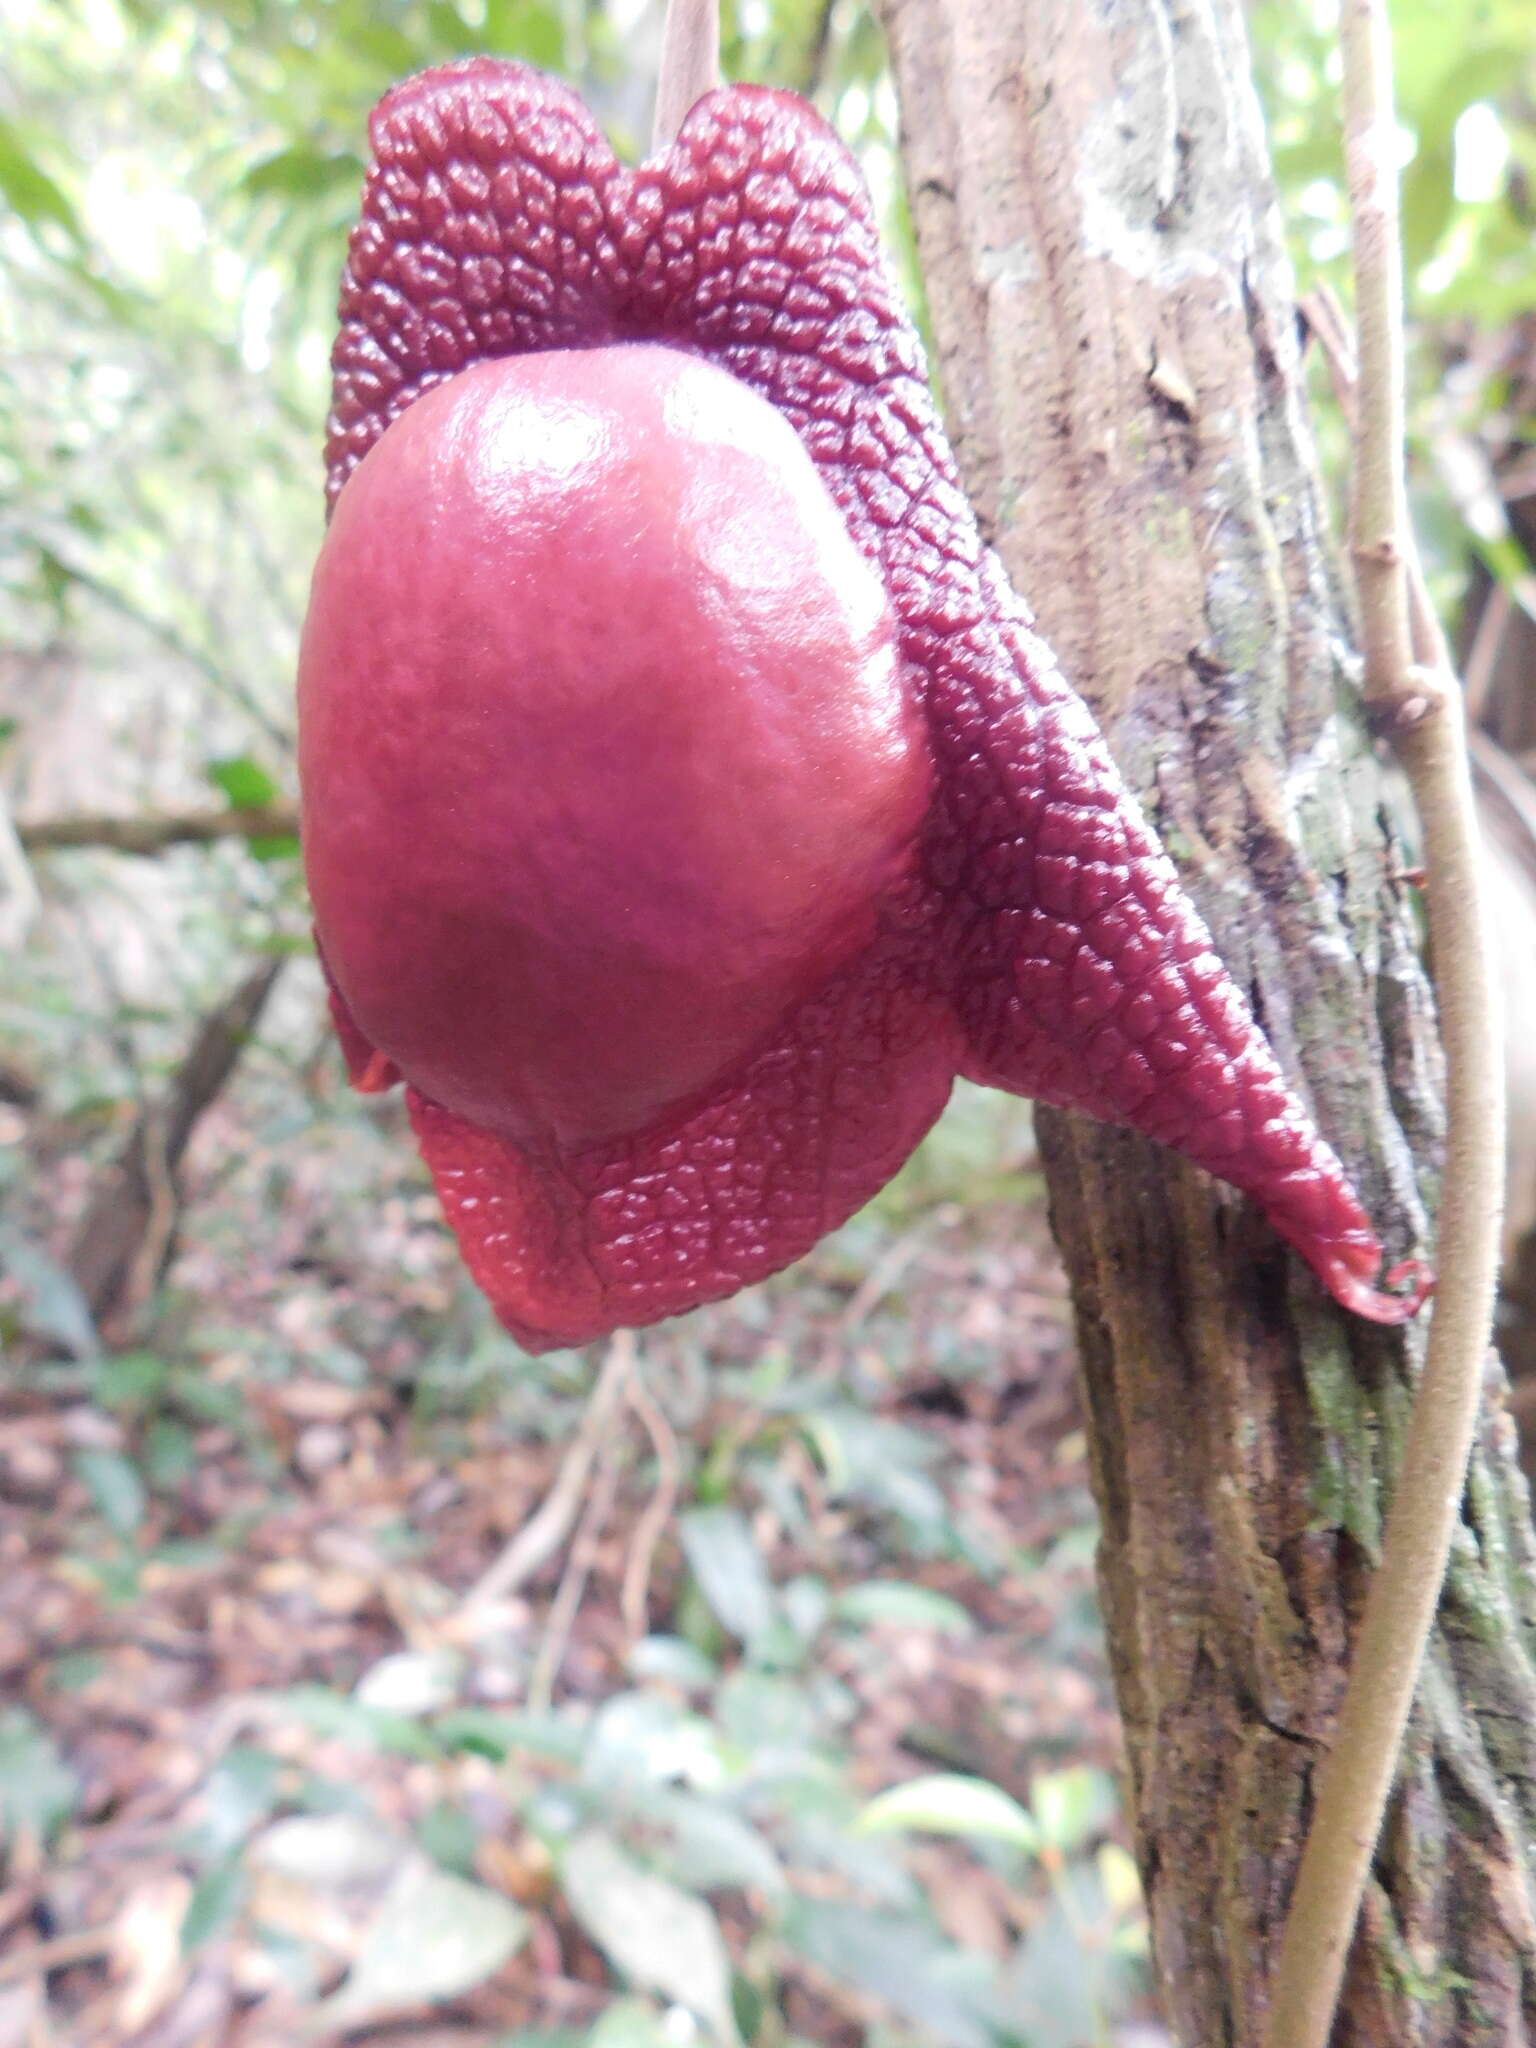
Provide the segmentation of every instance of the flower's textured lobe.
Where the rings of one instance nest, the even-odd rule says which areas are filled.
[[[733,1291],[777,1270],[869,1199],[901,1165],[948,1099],[955,1053],[918,963],[901,943],[874,951],[868,963],[795,1012],[788,1029],[708,1104],[622,1145],[596,1147],[562,1158],[535,1156],[491,1136],[410,1092],[412,1122],[471,1271],[513,1333],[530,1348],[582,1342],[622,1324],[643,1325]]]
[[[912,688],[926,715],[937,780],[919,883],[883,910],[881,935],[866,958],[789,1016],[778,1038],[686,1115],[622,1143],[540,1158],[478,1131],[411,1091],[416,1130],[471,1268],[509,1326],[528,1344],[576,1341],[724,1295],[794,1259],[880,1187],[940,1110],[954,1072],[1146,1131],[1252,1195],[1342,1302],[1384,1322],[1410,1315],[1428,1283],[1399,1298],[1374,1291],[1380,1247],[1342,1171],[1283,1078],[1168,861],[1118,777],[1089,711],[1065,684],[972,520],[926,386],[921,348],[886,275],[867,196],[852,159],[810,108],[789,94],[742,86],[715,92],[695,106],[672,149],[632,171],[619,165],[582,103],[559,83],[511,63],[479,58],[407,81],[375,111],[372,165],[344,279],[327,454],[331,500],[386,427],[425,390],[488,356],[648,339],[704,354],[761,393],[792,422],[892,599]],[[353,1075],[389,1078],[352,1027]]]

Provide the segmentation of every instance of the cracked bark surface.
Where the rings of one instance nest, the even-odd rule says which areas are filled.
[[[950,432],[977,511],[1071,680],[1087,695],[1271,1041],[1390,1236],[1432,1198],[1440,1103],[1432,999],[1419,965],[1397,780],[1373,754],[1359,714],[1349,636],[1303,403],[1290,278],[1236,0],[1042,0],[1003,10],[979,0],[879,0],[902,96],[905,164]],[[1318,1305],[1261,1221],[1189,1166],[1129,1134],[1041,1112],[1055,1226],[1072,1276],[1102,1527],[1100,1588],[1126,1731],[1130,1799],[1168,2019],[1183,2048],[1260,2042],[1267,1979],[1379,1532],[1419,1336],[1376,1330]],[[1453,2048],[1536,2039],[1536,1558],[1500,1370],[1491,1360],[1485,1413],[1439,1623],[1358,1933],[1335,2037],[1338,2048]]]

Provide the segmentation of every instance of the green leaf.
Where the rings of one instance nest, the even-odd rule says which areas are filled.
[[[118,1537],[127,1539],[137,1531],[142,1523],[147,1497],[143,1480],[135,1465],[122,1453],[108,1449],[92,1448],[79,1451],[74,1459],[75,1469],[85,1486],[94,1507]]]
[[[1069,1854],[1105,1828],[1119,1807],[1115,1783],[1108,1773],[1083,1764],[1036,1777],[1031,1784],[1031,1808],[1043,1844]]]
[[[971,1838],[981,1837],[1005,1841],[1033,1854],[1040,1845],[1042,1832],[1035,1819],[1019,1803],[990,1781],[960,1775],[932,1774],[892,1788],[870,1800],[855,1823],[860,1834],[911,1830]]]
[[[629,1669],[634,1678],[670,1685],[684,1692],[707,1691],[719,1677],[718,1667],[692,1644],[674,1636],[652,1635],[634,1645],[628,1660]]]
[[[251,1866],[318,1893],[365,1892],[382,1887],[399,1866],[404,1848],[403,1841],[373,1814],[338,1810],[329,1812],[290,1814],[271,1823],[251,1843],[247,1859]]]
[[[100,1345],[88,1303],[73,1276],[31,1239],[7,1225],[0,1225],[0,1272],[12,1279],[21,1295],[24,1327],[38,1335],[56,1340],[73,1358],[92,1359],[99,1355]]]
[[[912,2022],[923,2040],[943,2043],[945,2048],[996,2048],[999,2038],[990,1962],[979,1954],[958,1951],[931,1926],[913,1916],[881,1914],[833,1899],[793,1899],[784,1927],[785,1942],[837,1979],[877,1998]],[[1041,2042],[1093,2038],[1061,2035],[1024,2037]]]
[[[256,835],[247,840],[247,849],[253,858],[262,862],[273,862],[297,857],[300,851],[300,840],[293,834]]]
[[[1104,1842],[1096,1851],[1095,1864],[1106,1901],[1115,1913],[1128,1919],[1135,1915],[1134,1931],[1139,1940],[1145,1936],[1145,1922],[1140,1917],[1143,1911],[1143,1895],[1138,1871],[1132,1856],[1117,1842]]]
[[[1417,272],[1434,252],[1454,214],[1454,158],[1448,145],[1443,148],[1421,148],[1403,176],[1401,192],[1401,215],[1403,223],[1404,261],[1410,276]]]
[[[1142,1973],[1139,1960],[1115,1940],[1115,1917],[1092,1864],[1071,1863],[1059,1874],[1056,1891],[1042,1915],[1032,1922],[1003,1973],[998,2000],[1012,2037],[1035,2041],[1094,2041],[1108,2038],[1110,2016],[1122,2012]]]
[[[354,191],[363,182],[364,164],[350,151],[329,152],[310,144],[299,143],[279,151],[254,166],[240,181],[237,189],[247,197],[318,198],[339,191]]]
[[[207,1870],[197,1882],[187,1904],[180,1931],[180,1944],[183,1955],[189,1955],[227,1927],[235,1919],[244,1903],[248,1888],[248,1879],[241,1850],[238,1846]]]
[[[253,1827],[268,1816],[278,1801],[283,1765],[275,1754],[252,1744],[232,1744],[206,1777],[199,1803],[200,1818],[195,1834],[196,1852],[204,1862],[216,1862],[235,1852],[244,1842]]]
[[[579,1762],[586,1742],[581,1728],[550,1715],[515,1714],[491,1708],[465,1707],[442,1713],[432,1724],[434,1736],[448,1749],[477,1754],[499,1763],[517,1750],[564,1763]]]
[[[567,1903],[589,1936],[630,1980],[688,2008],[718,2041],[735,2048],[739,2040],[732,2009],[730,1964],[715,1916],[707,1904],[638,1866],[604,1831],[591,1829],[573,1839],[562,1861],[562,1881]]]
[[[354,48],[379,66],[387,77],[394,77],[410,70],[420,62],[418,48],[400,28],[367,16],[359,18],[355,13],[349,27],[349,41]]]
[[[702,1893],[727,1888],[758,1892],[771,1901],[782,1897],[785,1887],[784,1871],[765,1837],[749,1822],[717,1801],[691,1791],[668,1790],[652,1797],[643,1808],[646,1821],[664,1828],[670,1837],[669,1851],[657,1855],[669,1875],[691,1893]]]
[[[174,1405],[182,1412],[195,1421],[228,1427],[238,1432],[249,1414],[239,1387],[188,1372],[177,1374],[174,1387]]]
[[[164,1360],[149,1352],[127,1352],[105,1358],[96,1367],[92,1381],[93,1398],[102,1406],[118,1413],[142,1413],[156,1404],[166,1384],[169,1368]]]
[[[514,2033],[497,2035],[490,2048],[598,2048],[602,2028],[608,2017],[616,2008],[611,2005],[604,2010],[594,2030],[559,2028],[518,2028]],[[653,2037],[643,2048],[675,2048],[669,2039]]]
[[[371,1707],[337,1694],[320,1685],[301,1685],[262,1695],[274,1713],[287,1716],[318,1733],[354,1743],[358,1748],[396,1752],[434,1760],[440,1753],[439,1745],[426,1728],[408,1716]]]
[[[78,244],[85,240],[78,215],[64,192],[35,160],[12,123],[0,117],[0,193],[17,215],[33,227],[49,222],[61,228]]]
[[[78,1690],[94,1681],[103,1668],[103,1658],[99,1652],[93,1650],[65,1651],[51,1661],[50,1673],[52,1690],[65,1692]],[[3,1734],[0,1734],[0,1746],[3,1746]]]
[[[26,1826],[45,1839],[72,1813],[79,1788],[75,1774],[63,1759],[50,1732],[27,1711],[19,1707],[0,1710],[0,1838],[11,1836]]]
[[[210,782],[222,792],[231,806],[237,809],[259,809],[275,802],[277,789],[269,774],[246,755],[209,760],[205,765],[205,772]]]
[[[744,1664],[728,1676],[720,1686],[715,1703],[716,1718],[721,1729],[748,1754],[769,1751],[780,1755],[811,1754],[821,1733],[821,1721],[809,1687],[804,1682]]]
[[[566,63],[564,29],[559,11],[533,0],[487,0],[483,46],[524,60],[545,69],[559,69]]]
[[[675,2036],[668,2027],[665,2016],[647,2001],[633,1998],[614,2000],[605,2008],[591,2032],[583,2037],[579,2048],[673,2048]],[[528,2037],[521,2033],[516,2036],[516,2048],[523,2048]]]
[[[834,1609],[839,1619],[860,1626],[883,1623],[914,1628],[925,1628],[953,1635],[967,1636],[975,1634],[975,1623],[964,1607],[949,1597],[921,1586],[899,1581],[870,1581],[848,1588],[837,1596]]]
[[[827,1476],[829,1494],[836,1498],[857,1498],[900,1516],[925,1543],[932,1543],[946,1527],[948,1510],[942,1490],[923,1469],[935,1463],[938,1446],[912,1428],[864,1413],[851,1405],[839,1404],[817,1409],[806,1416],[803,1424]]]
[[[412,1857],[390,1885],[343,1985],[315,2009],[315,2020],[328,2030],[348,2029],[412,2006],[459,1997],[495,1974],[529,1937],[530,1915],[500,1894],[447,1872],[423,1857]]]
[[[456,1697],[462,1660],[453,1652],[445,1650],[392,1652],[377,1661],[360,1677],[352,1696],[367,1709],[398,1715],[417,1716],[448,1706]]]
[[[190,1477],[197,1464],[197,1452],[193,1435],[182,1422],[166,1417],[158,1417],[149,1423],[144,1435],[142,1456],[145,1473],[151,1486],[158,1491],[172,1491]]]
[[[743,1514],[731,1507],[717,1506],[690,1510],[680,1518],[679,1533],[684,1553],[707,1603],[719,1622],[743,1643],[766,1633],[776,1616],[773,1589],[764,1562]]]
[[[421,1848],[438,1866],[462,1877],[473,1877],[478,1834],[473,1818],[463,1806],[448,1800],[439,1799],[423,1813],[417,1827],[417,1839]]]

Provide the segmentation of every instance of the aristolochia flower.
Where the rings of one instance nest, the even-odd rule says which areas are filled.
[[[628,170],[568,89],[521,66],[479,58],[407,81],[375,111],[372,163],[344,277],[328,453],[332,524],[317,570],[299,683],[304,840],[320,945],[354,1085],[377,1090],[404,1078],[415,1131],[468,1264],[507,1326],[530,1348],[579,1342],[723,1296],[790,1263],[880,1189],[941,1111],[956,1074],[1135,1127],[1247,1191],[1343,1304],[1383,1322],[1411,1315],[1429,1282],[1411,1261],[1375,1290],[1380,1246],[1341,1169],[1290,1089],[1080,701],[1064,683],[971,518],[928,393],[920,345],[885,272],[866,194],[847,151],[802,101],[741,86],[702,99],[670,149]]]

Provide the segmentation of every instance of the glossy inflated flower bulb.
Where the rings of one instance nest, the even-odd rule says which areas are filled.
[[[309,884],[330,970],[362,1035],[438,1104],[501,1136],[551,1151],[626,1136],[701,1094],[874,938],[879,904],[912,874],[931,778],[884,591],[790,427],[767,403],[713,366],[672,349],[635,345],[490,361],[429,393],[386,435],[342,498],[318,563],[299,676]]]
[[[1163,1140],[1251,1194],[1342,1302],[1382,1321],[1412,1313],[1428,1277],[1408,1266],[1409,1294],[1378,1293],[1379,1245],[1343,1173],[1286,1083],[1081,703],[1062,681],[973,523],[931,406],[919,346],[888,282],[859,176],[837,139],[792,95],[732,87],[698,103],[670,151],[627,171],[569,90],[520,66],[478,59],[406,82],[375,113],[373,163],[344,281],[329,454],[333,519],[306,633],[301,707],[306,853],[339,1026],[359,1086],[407,1081],[416,1132],[470,1266],[510,1328],[529,1346],[576,1342],[716,1298],[789,1263],[879,1189],[940,1110],[956,1073],[1125,1123]]]

